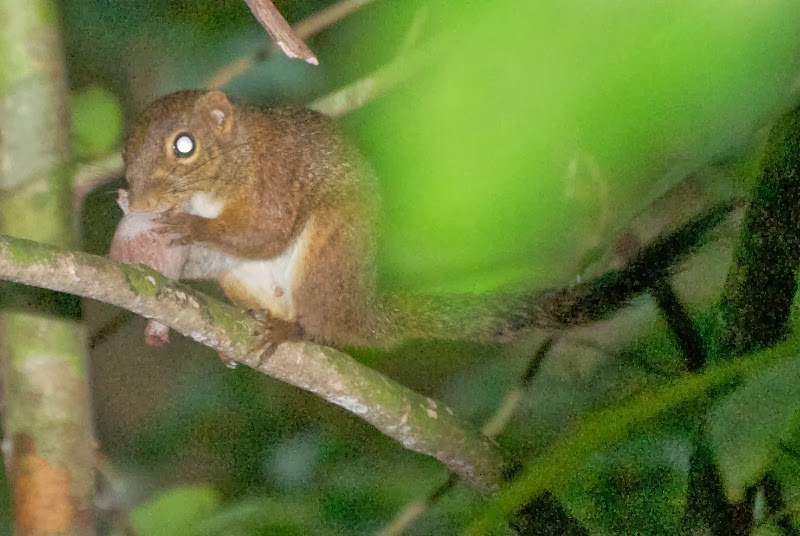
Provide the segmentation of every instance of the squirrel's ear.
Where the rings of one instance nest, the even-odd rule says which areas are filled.
[[[204,119],[215,133],[219,135],[225,135],[231,132],[233,124],[233,106],[223,92],[217,90],[213,90],[200,97],[196,103],[195,110],[203,115]]]

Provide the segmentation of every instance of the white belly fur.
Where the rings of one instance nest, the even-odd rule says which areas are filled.
[[[235,280],[263,305],[273,316],[287,320],[293,320],[296,315],[292,294],[292,289],[298,285],[304,273],[304,262],[313,231],[313,217],[306,224],[302,232],[287,248],[283,253],[276,257],[266,260],[248,260],[238,259],[225,276]]]

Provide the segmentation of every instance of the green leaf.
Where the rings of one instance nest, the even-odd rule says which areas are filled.
[[[744,489],[761,478],[777,454],[780,441],[800,410],[800,357],[777,365],[753,378],[716,404],[707,419],[707,431],[719,465],[727,496],[733,502],[742,500]]]
[[[314,501],[307,497],[292,499],[250,498],[221,508],[213,517],[205,521],[199,529],[195,532],[196,536],[252,536],[256,535],[287,536],[321,535],[329,533],[321,528],[320,515]]]
[[[131,522],[137,536],[184,536],[194,533],[201,524],[218,510],[220,500],[218,492],[208,486],[185,486],[175,488],[158,496],[149,502],[133,511],[131,515]]]

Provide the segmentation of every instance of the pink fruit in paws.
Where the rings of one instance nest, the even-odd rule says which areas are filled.
[[[177,236],[158,232],[159,225],[155,221],[160,214],[156,212],[130,212],[128,205],[128,191],[120,189],[117,202],[124,215],[117,227],[110,248],[109,257],[116,261],[133,264],[138,263],[147,265],[167,277],[174,279],[178,279],[188,256],[188,247],[171,244]],[[148,320],[145,329],[145,341],[150,346],[163,346],[169,342],[169,327],[153,320]]]

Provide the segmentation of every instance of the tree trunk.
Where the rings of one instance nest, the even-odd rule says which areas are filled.
[[[80,321],[80,303],[74,297],[5,283],[0,288],[0,361],[2,365],[2,403],[5,464],[13,494],[15,535],[90,535],[94,533],[94,444],[88,386],[85,336]],[[71,210],[69,152],[69,114],[63,57],[55,2],[48,0],[0,0],[0,155],[0,229],[7,234],[60,245],[74,244],[76,235]]]

